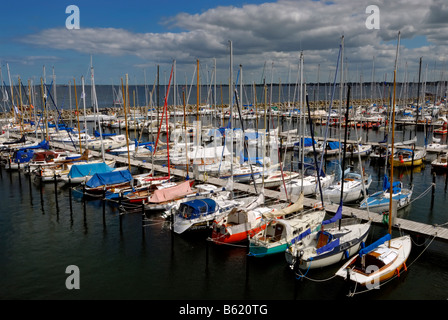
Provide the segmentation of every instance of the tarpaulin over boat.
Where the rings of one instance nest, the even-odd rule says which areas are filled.
[[[331,150],[335,150],[339,148],[339,142],[335,141],[330,141],[332,142],[328,142],[328,145]]]
[[[309,147],[313,145],[313,140],[315,145],[316,144],[316,140],[314,140],[310,138],[303,138],[305,139],[302,139],[298,142],[294,143],[295,146],[301,146],[302,140],[304,140],[304,145],[305,147]]]
[[[391,235],[390,234],[386,234],[386,235],[376,241],[368,246],[364,248],[359,251],[359,256],[361,257],[366,254],[367,254],[373,250],[374,250],[379,246],[385,242],[391,239]]]
[[[177,199],[194,192],[191,189],[191,181],[186,181],[182,183],[171,187],[160,189],[155,190],[154,192],[149,199],[148,202],[153,203],[159,203],[172,200]]]
[[[92,176],[97,173],[104,173],[113,171],[113,169],[103,162],[99,163],[93,163],[85,164],[73,165],[70,170],[68,174],[68,178],[76,178],[88,176]]]
[[[133,178],[129,170],[124,170],[120,171],[114,171],[102,173],[96,173],[87,181],[86,186],[90,188],[94,188],[105,185],[111,185],[124,183],[131,182]]]
[[[33,146],[25,147],[24,147],[18,150],[22,150],[39,149],[49,149],[49,142],[45,140],[43,140],[38,144]]]
[[[209,214],[215,212],[217,204],[213,199],[205,198],[203,199],[196,199],[182,203],[180,204],[179,208],[179,212],[184,218],[188,219],[192,219],[199,218],[200,216]]]

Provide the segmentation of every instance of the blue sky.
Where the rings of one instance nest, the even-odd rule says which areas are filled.
[[[344,55],[348,66],[347,79],[355,81],[361,77],[370,79],[372,73],[379,80],[387,73],[392,73],[398,31],[401,31],[400,65],[401,77],[407,76],[403,71],[415,76],[420,56],[430,66],[436,65],[444,73],[448,40],[447,4],[441,0],[419,1],[415,0],[379,1],[360,1],[338,0],[333,1],[291,0],[268,1],[238,0],[209,1],[205,0],[177,1],[31,1],[4,1],[0,14],[1,42],[0,60],[3,78],[7,80],[6,67],[8,63],[13,79],[40,79],[44,65],[48,77],[54,68],[58,83],[65,83],[88,73],[91,54],[94,62],[96,83],[117,84],[126,73],[131,81],[143,83],[145,72],[148,84],[154,82],[157,64],[161,69],[161,83],[166,78],[174,59],[179,81],[191,81],[197,59],[200,59],[201,81],[209,81],[213,77],[215,61],[217,66],[216,76],[219,83],[228,82],[229,68],[230,39],[233,46],[235,74],[240,63],[243,67],[243,81],[259,81],[264,74],[269,81],[295,81],[300,52],[304,53],[306,81],[316,81],[318,71],[320,81],[326,81],[334,75],[339,45],[344,34]],[[365,26],[366,6],[376,4],[380,10],[380,30],[368,30]],[[64,10],[71,4],[78,5],[80,12],[80,30],[67,30],[64,23],[69,15]],[[373,59],[376,67],[372,71]]]

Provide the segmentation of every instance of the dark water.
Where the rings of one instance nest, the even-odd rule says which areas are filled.
[[[131,299],[160,300],[242,300],[246,301],[263,300],[346,300],[350,301],[367,300],[446,300],[448,296],[448,244],[429,239],[423,244],[414,244],[408,263],[408,272],[380,289],[348,297],[348,289],[344,283],[333,277],[338,265],[308,272],[307,279],[297,279],[287,265],[283,255],[264,258],[248,257],[246,246],[216,246],[206,241],[207,234],[176,235],[170,232],[169,225],[157,214],[150,214],[143,229],[141,211],[120,215],[116,204],[108,202],[103,209],[102,200],[89,200],[84,203],[77,192],[59,186],[56,190],[54,184],[49,183],[41,185],[22,173],[6,171],[2,169],[0,177],[0,202],[2,207],[0,217],[0,300],[26,300]],[[401,217],[430,224],[445,224],[448,220],[448,195],[446,174],[438,174],[436,178],[436,188],[412,203],[410,207],[398,213]],[[414,198],[430,188],[432,180],[431,168],[429,164],[413,172],[396,170],[396,177],[408,183],[412,177],[414,186]],[[364,164],[367,171],[373,174],[371,192],[380,189],[384,168],[366,160]],[[75,265],[79,270],[79,289],[67,289],[66,282],[72,272],[66,273],[66,267]],[[375,240],[386,232],[386,226],[374,225],[368,241]],[[383,133],[370,131],[369,138],[373,141],[380,141]]]

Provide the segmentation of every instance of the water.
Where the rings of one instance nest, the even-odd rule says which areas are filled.
[[[279,300],[283,301],[302,300],[446,300],[448,296],[448,258],[447,243],[428,240],[422,245],[414,244],[408,263],[408,272],[378,290],[373,290],[349,298],[346,284],[333,277],[339,265],[308,272],[308,279],[297,279],[288,267],[282,255],[264,258],[248,257],[246,246],[216,246],[206,241],[207,234],[174,235],[159,214],[148,215],[147,227],[142,228],[142,216],[138,211],[120,216],[116,203],[106,203],[103,217],[103,201],[91,200],[84,203],[77,192],[58,186],[57,191],[52,183],[42,185],[22,173],[0,170],[0,177],[0,202],[2,206],[0,220],[0,300],[31,300],[130,299],[161,300]],[[435,192],[430,191],[399,213],[400,217],[430,224],[445,224],[448,220],[447,174],[437,174]],[[432,179],[431,166],[428,164],[412,173],[408,170],[395,170],[395,178],[407,182],[414,181],[414,198],[431,188]],[[380,189],[384,168],[365,159],[364,166],[373,177],[371,193]],[[66,281],[71,274],[66,272],[66,267],[76,265],[80,272],[80,289],[67,290]],[[384,131],[361,131],[364,141],[382,141]],[[374,225],[367,241],[375,240],[386,232],[386,226]],[[395,141],[406,140],[414,135],[409,130],[397,129]],[[316,135],[323,135],[323,127],[316,127]],[[423,132],[418,131],[418,141],[424,141]],[[335,137],[337,132],[330,128],[330,135]]]
[[[269,103],[273,103],[299,101],[299,92],[297,84],[272,84],[266,83],[267,92],[265,97],[264,86],[257,83],[255,88],[251,85],[236,86],[241,104],[246,105],[254,104],[254,96],[258,104],[265,103],[265,99]],[[129,99],[129,106],[163,106],[168,85],[164,84],[157,86],[149,85],[128,85]],[[52,86],[50,82],[47,84],[48,92],[47,107],[54,108],[55,103],[58,107],[58,111],[65,110],[76,110],[75,88],[73,84],[56,84],[56,95]],[[375,83],[373,87],[371,83],[351,83],[351,99],[381,99],[389,103],[393,85],[389,83]],[[229,104],[229,90],[227,84],[213,84],[199,86],[200,103],[213,105],[215,100],[217,105]],[[322,83],[318,84],[307,84],[307,91],[310,101],[326,100],[330,101],[333,96],[334,101],[340,98],[339,83],[334,87],[332,83]],[[94,85],[99,109],[121,106],[113,102],[119,100],[121,85]],[[186,104],[197,105],[197,85],[176,84],[176,105],[182,105],[184,91]],[[398,83],[396,87],[396,101],[407,98],[418,96],[418,83],[412,83],[402,84]],[[443,82],[428,83],[424,86],[420,86],[422,91],[434,95],[426,98],[433,101],[434,97],[445,97],[447,85]],[[31,96],[33,103],[39,110],[43,109],[42,104],[41,85],[34,86],[34,96]],[[92,85],[85,84],[86,108],[91,108],[93,104],[92,99]],[[76,89],[78,100],[78,109],[83,110],[82,87],[77,80]],[[171,85],[168,95],[168,105],[174,105],[174,87]],[[28,104],[28,93],[23,92],[23,104]],[[15,94],[19,95],[19,87],[15,85]],[[2,104],[2,112],[10,109]],[[5,86],[5,91],[10,92],[9,86]],[[346,97],[346,89],[342,94]]]

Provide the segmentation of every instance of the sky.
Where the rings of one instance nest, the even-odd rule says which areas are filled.
[[[31,80],[38,83],[43,76],[49,82],[54,71],[57,84],[67,84],[75,79],[79,83],[81,76],[89,77],[91,59],[94,67],[96,84],[117,84],[128,75],[130,84],[155,83],[158,68],[160,84],[167,83],[175,62],[176,83],[196,83],[197,60],[201,83],[228,84],[231,68],[234,82],[240,70],[242,83],[296,83],[300,73],[300,57],[303,56],[303,74],[305,82],[327,82],[340,81],[340,73],[343,68],[345,81],[392,81],[399,33],[400,43],[397,64],[397,81],[418,81],[420,57],[422,61],[421,81],[447,81],[446,63],[448,56],[448,2],[444,0],[356,0],[279,0],[275,1],[227,0],[108,1],[104,0],[3,1],[0,13],[0,52],[1,74],[5,83]],[[67,28],[67,18],[72,25],[72,11],[65,12],[70,4],[79,7],[79,29]],[[371,5],[379,10],[365,11]],[[230,48],[232,48],[232,68],[230,66]],[[338,58],[342,54],[342,65]]]

